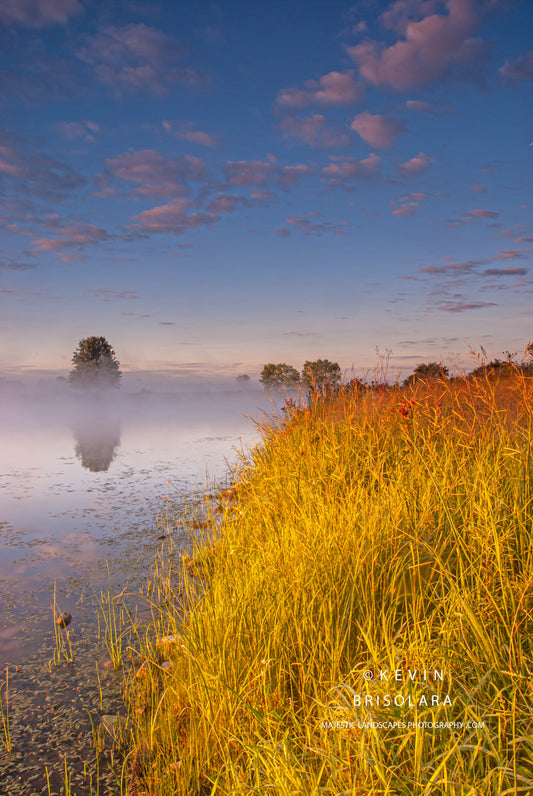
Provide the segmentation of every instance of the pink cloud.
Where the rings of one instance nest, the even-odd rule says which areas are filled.
[[[425,102],[416,100],[409,100],[405,102],[405,107],[409,110],[415,111],[432,115],[436,115],[436,112],[433,106]]]
[[[110,235],[104,230],[94,225],[76,224],[63,227],[56,238],[37,238],[33,240],[33,252],[45,252],[60,251],[67,248],[82,248],[89,244],[99,243],[110,239]]]
[[[24,196],[29,191],[35,196],[46,200],[58,202],[63,200],[67,194],[85,184],[85,179],[66,164],[56,160],[45,154],[27,150],[23,142],[0,131],[0,174],[4,174],[16,179],[20,179],[23,186]]]
[[[384,27],[395,32],[399,35],[405,35],[409,23],[413,21],[418,21],[428,15],[435,13],[439,4],[438,0],[394,0],[384,12],[380,15],[380,21]]]
[[[526,228],[523,224],[517,223],[510,227],[502,229],[498,232],[498,236],[501,237],[515,238],[519,235],[523,233]]]
[[[78,49],[77,54],[80,60],[92,67],[98,80],[111,87],[114,92],[119,95],[125,91],[132,91],[146,89],[158,94],[164,93],[168,85],[179,82],[189,85],[195,85],[207,82],[206,78],[193,70],[179,65],[184,50],[174,38],[163,32],[141,23],[121,27],[109,26],[104,28],[97,34],[86,38],[84,45]]]
[[[440,302],[437,306],[437,308],[447,312],[456,313],[464,312],[477,309],[481,309],[493,306],[497,306],[495,302],[457,302],[450,300]]]
[[[266,162],[260,161],[229,161],[223,166],[227,181],[232,185],[239,187],[262,186],[266,185],[273,174],[277,173],[278,169],[276,165],[270,161]]]
[[[352,30],[355,33],[364,33],[368,30],[368,26],[366,21],[362,20],[353,25]]]
[[[100,190],[108,188],[111,179],[117,177],[126,182],[134,183],[133,194],[149,197],[159,196],[168,197],[187,194],[189,190],[188,181],[201,181],[205,179],[207,174],[205,164],[198,158],[188,155],[181,158],[168,158],[155,150],[138,150],[124,153],[106,161],[106,171],[97,182]]]
[[[475,210],[467,211],[467,215],[478,218],[489,219],[494,219],[498,217],[499,213],[495,211],[491,211],[483,209],[473,209]]]
[[[455,261],[451,258],[447,257],[442,258],[447,261],[445,264],[439,264],[428,266],[418,270],[417,273],[422,273],[436,275],[446,275],[455,277],[467,274],[473,274],[477,276],[506,276],[523,275],[527,273],[526,269],[509,267],[505,269],[489,268],[482,272],[477,271],[479,267],[503,260],[522,258],[523,256],[522,250],[519,249],[515,250],[498,250],[495,256],[483,259],[460,262]]]
[[[327,233],[331,233],[337,235],[345,235],[345,228],[351,225],[347,222],[334,223],[329,221],[323,222],[315,221],[314,218],[320,214],[314,213],[308,213],[307,216],[302,216],[290,217],[286,219],[286,223],[291,225],[302,232],[306,235],[321,235]],[[279,230],[275,230],[279,233],[283,235]]]
[[[312,174],[316,171],[315,167],[304,164],[298,164],[293,166],[286,166],[279,169],[278,176],[278,183],[283,187],[292,187],[300,184],[301,179]]]
[[[419,203],[426,201],[428,198],[428,193],[417,192],[401,197],[398,201],[401,205],[396,208],[396,201],[391,202],[392,208],[393,206],[392,214],[398,217],[405,217],[413,215],[421,204]]]
[[[392,213],[393,215],[401,217],[410,216],[414,214],[418,205],[416,202],[411,204],[406,204],[397,209],[393,210]]]
[[[338,186],[362,178],[370,178],[378,174],[380,166],[381,158],[373,152],[368,157],[362,160],[357,160],[353,158],[345,158],[331,157],[332,162],[322,170],[325,179],[332,185]]]
[[[519,258],[523,256],[521,249],[514,249],[512,250],[498,250],[497,255],[490,259],[492,260],[490,261],[502,259],[504,260],[509,259],[514,259]]]
[[[195,129],[193,124],[188,124],[177,130],[174,130],[172,124],[167,121],[163,121],[162,125],[167,133],[181,139],[186,140],[192,143],[207,147],[213,147],[218,146],[220,142],[218,138],[208,133]]]
[[[528,273],[527,269],[522,267],[509,267],[504,269],[492,268],[487,269],[481,273],[484,276],[523,276]]]
[[[187,213],[192,206],[192,201],[181,198],[176,198],[168,203],[142,212],[134,219],[137,223],[135,227],[149,233],[166,232],[180,234],[187,230],[202,226],[208,225],[218,220],[218,216],[213,212],[201,213]]]
[[[433,156],[420,152],[419,154],[399,166],[397,170],[400,173],[404,176],[415,176],[426,171],[436,160]]]
[[[279,166],[275,157],[267,155],[267,161],[228,161],[223,167],[228,183],[238,187],[255,187],[264,188],[274,177],[280,186],[286,188],[300,184],[301,179],[315,172],[315,167],[307,164],[299,164],[288,166]],[[259,197],[260,198],[272,198],[272,193],[265,197],[264,191]]]
[[[56,128],[61,136],[68,140],[82,140],[88,143],[95,143],[96,139],[95,135],[100,131],[100,126],[96,123],[88,120],[81,122],[58,122]]]
[[[357,115],[352,122],[350,126],[352,130],[356,131],[363,140],[371,146],[378,148],[387,148],[392,146],[396,137],[402,133],[404,129],[400,123],[378,114],[372,114],[368,112],[364,112]]]
[[[527,53],[527,54],[508,61],[499,69],[500,74],[507,79],[515,81],[521,81],[533,78],[533,49]]]
[[[111,301],[116,299],[121,300],[135,300],[140,297],[133,291],[125,290],[121,291],[117,291],[107,288],[98,288],[96,289],[91,289],[86,291],[86,293],[104,301]]]
[[[467,75],[484,55],[483,41],[471,38],[480,24],[473,0],[446,0],[447,15],[432,13],[437,4],[425,2],[395,3],[389,10],[389,27],[404,37],[389,47],[374,40],[368,40],[346,50],[359,68],[360,76],[375,86],[388,85],[397,90],[406,90],[438,79],[453,71]],[[418,19],[413,20],[413,12]]]
[[[418,270],[417,273],[437,275],[447,275],[455,277],[467,273],[473,272],[478,265],[475,261],[469,261],[465,262],[448,262],[445,264],[439,264],[425,267]]]
[[[320,77],[318,81],[312,80],[305,82],[305,89],[288,88],[283,90],[279,93],[276,101],[279,106],[291,109],[300,109],[313,105],[332,106],[347,105],[359,102],[364,98],[364,88],[362,84],[355,82],[351,72],[342,73],[334,71]]]
[[[3,0],[0,4],[0,18],[6,25],[17,24],[37,28],[52,24],[66,24],[71,17],[80,16],[83,12],[83,8],[77,0]]]
[[[314,146],[324,146],[328,147],[345,146],[350,143],[350,137],[342,131],[336,130],[328,127],[326,123],[326,118],[320,114],[314,115],[303,119],[292,116],[287,117],[280,123],[280,129],[285,137],[296,139],[302,143]]]
[[[275,193],[271,191],[259,189],[252,189],[250,192],[250,196],[251,200],[258,202],[268,202],[275,198]]]
[[[18,163],[18,158],[11,147],[0,145],[0,172],[11,176],[22,177],[26,172]]]
[[[22,271],[31,270],[35,268],[35,264],[31,264],[23,262],[9,258],[4,254],[0,262],[0,270],[9,271]]]
[[[207,209],[212,213],[218,214],[231,212],[240,204],[246,201],[242,196],[227,194],[221,194],[213,200],[207,205]]]

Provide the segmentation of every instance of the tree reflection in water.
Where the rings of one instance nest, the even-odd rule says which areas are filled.
[[[117,449],[120,443],[120,437],[121,431],[118,419],[108,418],[103,419],[100,417],[87,420],[83,424],[79,423],[74,424],[73,430],[76,442],[75,449],[76,456],[80,458],[82,466],[92,472],[104,472],[108,470],[116,454]]]

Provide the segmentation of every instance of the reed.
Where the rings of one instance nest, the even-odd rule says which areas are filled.
[[[100,597],[98,606],[99,614],[103,620],[104,630],[104,641],[111,660],[115,669],[122,664],[123,646],[123,642],[125,629],[125,610],[121,605],[120,607],[111,587],[107,592],[102,591]]]
[[[12,740],[10,727],[9,704],[9,672],[8,667],[6,667],[5,676],[5,688],[4,695],[2,695],[2,688],[4,688],[4,684],[0,684],[0,716],[2,724],[2,743],[7,753],[10,754],[12,750]]]
[[[54,583],[53,601],[51,607],[53,619],[54,635],[54,650],[53,655],[48,664],[48,669],[51,670],[52,665],[59,666],[63,660],[67,663],[72,663],[74,659],[72,644],[70,637],[70,632],[68,628],[62,625],[60,620],[62,614],[58,607],[56,592],[57,584]]]
[[[283,417],[262,424],[262,441],[232,475],[234,487],[221,498],[219,513],[211,500],[202,507],[208,526],[178,568],[175,556],[161,552],[152,581],[153,617],[144,637],[138,634],[144,666],[131,672],[126,688],[133,743],[127,760],[130,792],[167,796],[174,794],[365,794],[524,794],[533,792],[532,646],[533,632],[533,537],[532,380],[517,372],[509,378],[419,382],[406,389],[385,386],[364,392],[351,390],[290,406]]]
[[[71,787],[71,778],[68,769],[66,756],[64,759],[63,774],[63,785],[61,785],[61,791],[62,796],[75,796]],[[50,773],[47,766],[45,766],[45,771],[47,787],[47,796],[53,796],[51,783],[50,780]],[[92,796],[92,785],[91,787],[91,796]]]

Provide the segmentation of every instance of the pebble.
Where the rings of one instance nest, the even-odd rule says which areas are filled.
[[[176,637],[172,634],[159,638],[156,642],[156,647],[164,647],[172,645],[176,643]]]

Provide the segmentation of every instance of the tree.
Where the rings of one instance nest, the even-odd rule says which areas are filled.
[[[305,361],[302,373],[302,381],[305,386],[320,389],[324,387],[331,387],[340,381],[341,377],[341,369],[338,363],[331,362],[328,360],[319,359],[315,361]]]
[[[105,338],[93,336],[81,340],[72,358],[73,367],[68,379],[71,385],[78,388],[98,388],[119,387],[122,374],[114,350]]]
[[[282,363],[275,364],[269,363],[262,368],[261,375],[259,380],[266,388],[295,385],[300,382],[300,377],[299,373],[293,366]]]
[[[408,386],[418,380],[427,380],[440,379],[444,380],[448,378],[449,372],[448,368],[440,363],[434,362],[427,363],[422,363],[418,364],[411,375],[404,380],[404,386]]]
[[[249,382],[250,378],[248,374],[240,374],[236,377],[236,381],[242,383]]]

